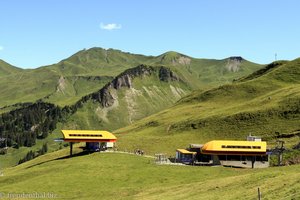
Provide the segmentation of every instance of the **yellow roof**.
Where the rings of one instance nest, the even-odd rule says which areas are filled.
[[[109,141],[114,142],[117,138],[111,133],[107,131],[102,131],[84,130],[62,130],[62,131],[64,138],[65,141],[105,141]]]
[[[177,151],[184,154],[196,154],[196,152],[192,152],[185,149],[178,149],[175,151]]]
[[[256,153],[266,153],[266,146],[267,146],[266,142],[258,141],[239,141],[221,140],[213,140],[203,145],[202,149],[201,149],[203,153],[212,154],[220,154],[224,153],[225,154],[230,152],[231,153],[243,153],[247,154]]]

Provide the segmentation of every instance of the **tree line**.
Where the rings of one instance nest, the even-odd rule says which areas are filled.
[[[0,138],[2,138],[0,145],[1,149],[6,146],[11,147],[18,148],[21,146],[31,147],[36,143],[36,139],[43,139],[47,137],[56,127],[57,122],[62,119],[62,111],[59,107],[49,103],[39,102],[29,104],[24,104],[24,106],[15,110],[0,115]]]

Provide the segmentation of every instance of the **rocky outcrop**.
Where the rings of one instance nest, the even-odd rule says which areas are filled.
[[[113,105],[115,100],[116,100],[114,96],[111,91],[114,89],[117,90],[124,87],[128,88],[132,88],[132,80],[138,77],[142,78],[144,77],[153,75],[158,76],[159,80],[164,82],[179,81],[180,79],[173,71],[168,68],[164,67],[155,67],[144,65],[140,65],[136,67],[125,71],[118,76],[112,81],[105,86],[100,90],[97,92],[92,94],[91,97],[94,101],[98,101],[103,107],[109,107]]]
[[[233,61],[242,62],[243,60],[244,59],[240,56],[233,56],[228,58],[230,59],[228,60]]]
[[[66,82],[64,77],[62,75],[59,79],[57,85],[58,83],[57,87],[56,92],[62,92],[64,95],[64,93],[66,86]]]
[[[114,82],[112,83],[115,89],[118,89],[122,87],[126,87],[131,88],[132,86],[131,78],[129,74],[125,74],[125,75],[118,77],[112,81]]]
[[[133,88],[132,83],[134,79],[138,77],[142,79],[143,78],[149,76],[156,76],[158,80],[166,82],[177,81],[182,81],[177,74],[170,69],[166,67],[154,67],[146,65],[139,65],[139,66],[127,70],[120,74],[98,91],[90,94],[83,97],[74,105],[70,106],[66,106],[62,109],[66,112],[70,114],[75,113],[77,109],[83,106],[83,104],[89,100],[92,100],[100,103],[102,107],[109,107],[113,106],[117,99],[117,95],[116,95],[115,91],[124,88]]]
[[[240,70],[240,67],[243,60],[243,58],[239,56],[234,56],[236,57],[229,57],[227,61],[226,68],[228,71],[232,72],[236,72]]]
[[[111,89],[112,87],[111,83],[105,87],[98,92],[99,93],[95,93],[92,95],[92,99],[93,99],[101,103],[103,107],[108,107],[112,106],[115,100],[111,93]]]
[[[173,81],[178,81],[180,80],[178,76],[172,71],[168,68],[164,67],[160,67],[159,72],[159,79],[162,81],[168,82]]]
[[[179,64],[186,65],[190,65],[191,61],[191,59],[187,57],[181,56],[180,58],[179,56],[178,62]]]
[[[171,64],[175,66],[176,65],[190,65],[192,59],[182,54],[176,52],[170,51],[171,52],[167,52],[159,56],[160,58],[160,64]]]

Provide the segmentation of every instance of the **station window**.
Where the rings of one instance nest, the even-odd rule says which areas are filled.
[[[69,134],[69,136],[75,137],[73,136],[78,137],[102,137],[102,134]]]
[[[261,149],[261,146],[248,146],[234,145],[223,145],[220,147],[224,148],[228,148],[237,149],[235,148],[240,149]]]

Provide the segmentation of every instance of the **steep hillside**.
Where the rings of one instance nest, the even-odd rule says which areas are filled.
[[[215,85],[219,85],[223,82],[231,82],[237,75],[248,74],[253,70],[261,66],[247,61],[240,57],[232,57],[221,61],[197,60],[175,52],[169,52],[152,59],[154,66],[141,65],[137,67],[127,70],[119,75],[110,83],[98,92],[83,98],[90,101],[81,102],[82,108],[76,111],[72,119],[68,122],[66,127],[79,129],[90,128],[105,128],[109,130],[114,130],[162,110],[173,105],[176,101],[190,93],[194,88],[210,88]],[[205,80],[197,75],[202,72],[210,80]],[[215,80],[216,77],[222,77],[222,80]],[[96,101],[100,102],[100,106],[94,103]],[[187,68],[194,69],[194,71],[187,70]],[[207,73],[210,69],[211,74]],[[212,65],[213,62],[216,66]]]
[[[100,88],[104,86],[110,81],[114,78],[113,77],[107,76],[67,76],[69,77],[60,76],[58,80],[57,81],[55,89],[49,94],[41,99],[44,100],[42,101],[53,103],[62,107],[66,105],[70,105],[74,104],[84,96],[94,92],[98,90]]]
[[[152,59],[154,64],[161,64],[166,65],[179,71],[187,82],[194,86],[194,89],[204,89],[206,90],[223,84],[230,83],[234,80],[239,78],[250,74],[262,68],[264,66],[254,63],[250,62],[246,60],[241,57],[230,57],[226,59],[222,60],[202,59],[197,59],[175,52],[168,52]]]
[[[125,70],[129,68],[134,67],[140,64],[145,63],[153,57],[148,57],[143,55],[133,54],[114,49],[93,48],[89,49],[85,49],[76,53],[68,58],[54,65],[45,67],[57,72],[58,72],[64,76],[72,76],[76,75],[85,76],[85,75],[90,76],[115,76],[119,74]]]
[[[300,129],[299,121],[300,117],[300,58],[296,60],[282,63],[276,67],[271,70],[262,70],[261,73],[255,73],[255,77],[251,78],[245,78],[232,84],[225,85],[206,91],[195,91],[190,95],[180,100],[175,106],[137,122],[125,128],[116,131],[120,139],[118,144],[120,148],[142,148],[151,153],[160,152],[171,152],[180,147],[185,147],[191,143],[202,143],[212,139],[243,139],[249,134],[259,135],[271,142],[278,138],[288,138],[286,146],[291,147],[299,142],[296,134]]]
[[[22,71],[22,69],[15,67],[11,65],[0,59],[0,77],[13,74],[18,72]]]
[[[3,113],[17,108],[16,104],[29,102],[33,102],[40,100],[62,106],[68,105],[72,105],[82,97],[97,90],[102,87],[108,82],[113,79],[113,77],[101,76],[77,76],[77,75],[65,77],[49,69],[39,68],[32,70],[24,70],[20,72],[5,76],[0,78],[0,90],[1,94],[0,99],[0,112]]]
[[[300,173],[299,166],[278,167],[263,169],[241,169],[218,167],[206,167],[176,166],[158,165],[154,164],[152,158],[118,153],[96,153],[68,158],[68,149],[65,149],[39,157],[38,158],[15,167],[5,169],[0,177],[1,193],[3,199],[17,199],[14,195],[18,194],[37,195],[49,195],[48,198],[67,199],[80,199],[85,200],[98,198],[105,199],[212,199],[220,200],[233,199],[253,200],[257,198],[257,187],[261,190],[263,199],[298,199],[300,195],[298,188],[300,187],[299,178]],[[76,148],[75,152],[82,151]]]
[[[81,97],[98,90],[120,73],[129,68],[134,67],[145,61],[146,56],[131,54],[112,49],[106,50],[99,48],[92,48],[92,49],[80,51],[72,56],[54,65],[41,67],[36,69],[28,69],[24,70],[16,68],[0,60],[0,90],[1,94],[0,101],[1,113],[15,108],[14,104],[29,102],[34,102],[41,99],[42,100],[63,106],[67,105],[71,105],[78,101]]]
[[[276,61],[258,70],[247,76],[239,78],[240,79],[238,79],[234,81],[238,81],[240,82],[250,80],[261,76],[273,70],[282,65],[287,63],[289,61]]]
[[[82,101],[78,102],[74,107],[79,107],[68,122],[66,127],[80,129],[89,128],[93,129],[102,128],[113,130],[132,123],[137,120],[150,115],[174,104],[178,100],[189,93],[191,91],[191,87],[186,83],[173,71],[165,67],[154,67],[145,65],[141,65],[135,68],[129,69],[122,73],[100,90],[87,96],[82,98]]]
[[[59,76],[55,73],[49,70],[35,69],[37,70],[23,70],[20,72],[16,73],[6,76],[0,78],[0,94],[1,92],[0,101],[0,107],[10,106],[18,103],[29,102],[33,102],[53,92],[55,89]]]

